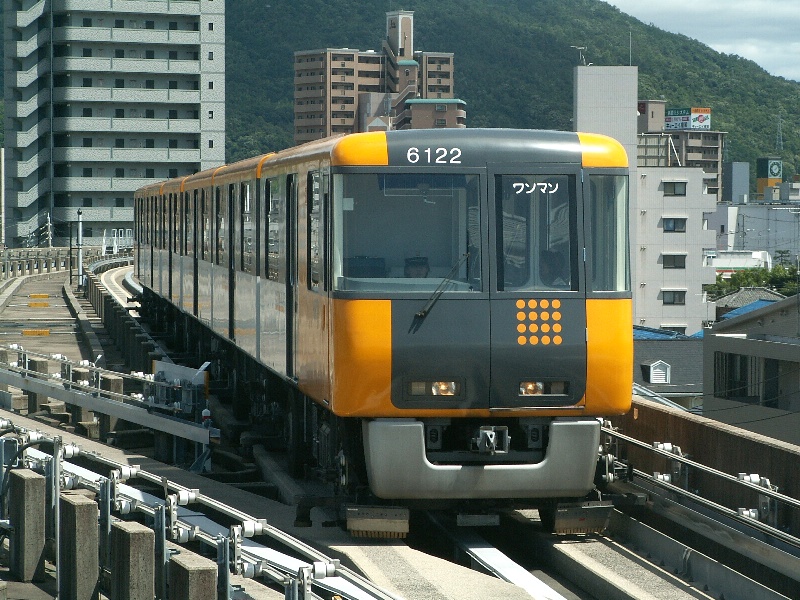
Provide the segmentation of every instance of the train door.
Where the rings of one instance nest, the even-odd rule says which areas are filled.
[[[578,200],[582,195],[579,172],[555,168],[545,169],[522,165],[490,167],[489,187],[490,247],[496,249],[490,279],[491,314],[490,387],[489,405],[492,409],[531,406],[570,406],[582,399],[586,385],[586,315],[584,287],[583,244],[580,240],[581,204]]]

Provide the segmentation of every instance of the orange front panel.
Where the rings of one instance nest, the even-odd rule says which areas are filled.
[[[388,149],[386,137],[386,132],[370,132],[350,135],[343,138],[336,143],[331,154],[331,165],[336,166],[354,165],[358,166],[369,165],[379,165],[384,166],[389,164],[388,157]]]
[[[632,397],[633,357],[632,310],[632,299],[587,299],[586,307],[588,335],[587,346],[587,365],[586,414],[599,415],[611,415],[625,413],[630,408]]]
[[[390,401],[392,369],[391,301],[387,300],[334,300],[332,312],[331,385],[331,409],[339,416],[380,416],[396,412]]]
[[[628,159],[624,147],[617,141],[612,138],[598,134],[584,133],[577,133],[579,138],[582,150],[582,166],[599,168],[628,167]]]

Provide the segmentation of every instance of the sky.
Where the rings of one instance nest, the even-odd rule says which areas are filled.
[[[800,82],[800,0],[603,0],[645,23],[673,33],[679,33],[699,41],[722,53],[737,55],[754,61],[771,74]]]

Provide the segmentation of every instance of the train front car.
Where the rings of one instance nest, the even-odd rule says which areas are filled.
[[[604,136],[561,132],[502,130],[416,130],[349,135],[335,145],[331,159],[330,254],[331,287],[330,408],[337,416],[361,419],[366,471],[371,491],[380,498],[440,500],[578,498],[592,489],[599,444],[600,417],[627,412],[632,396],[632,304],[629,284],[627,159],[621,144]]]

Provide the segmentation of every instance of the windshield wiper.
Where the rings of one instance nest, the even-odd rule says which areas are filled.
[[[452,282],[453,275],[457,272],[460,267],[469,257],[470,253],[467,251],[451,269],[438,285],[422,309],[415,313],[415,317],[422,319],[426,317],[443,292],[447,283]]]

